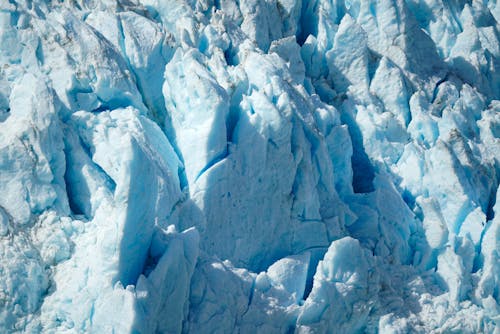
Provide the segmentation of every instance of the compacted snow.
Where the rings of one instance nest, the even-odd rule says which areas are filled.
[[[139,0],[75,1],[1,0],[0,9],[0,332],[27,333],[500,333],[500,4],[495,0]]]

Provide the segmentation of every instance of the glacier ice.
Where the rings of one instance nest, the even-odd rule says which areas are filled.
[[[0,332],[19,333],[414,333],[500,333],[500,6],[497,1],[395,0],[176,0],[32,1],[0,1],[0,301]]]

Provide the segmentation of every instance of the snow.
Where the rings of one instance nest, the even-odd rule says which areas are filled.
[[[499,6],[497,1],[454,2],[442,0],[354,1],[332,0],[178,0],[86,1],[58,2],[14,0],[0,3],[0,283],[0,332],[19,333],[292,333],[426,333],[430,332],[499,333],[500,324],[500,69]]]

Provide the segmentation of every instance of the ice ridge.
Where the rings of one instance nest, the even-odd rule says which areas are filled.
[[[394,0],[103,0],[46,1],[0,0],[0,321],[0,332],[29,333],[500,333],[500,4],[496,1]]]

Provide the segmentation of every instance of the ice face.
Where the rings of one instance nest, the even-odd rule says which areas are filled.
[[[16,333],[217,333],[315,333],[498,332],[500,305],[500,77],[499,8],[497,1],[450,2],[442,0],[406,1],[281,0],[75,1],[68,3],[14,0],[0,3],[0,280],[0,331]]]

